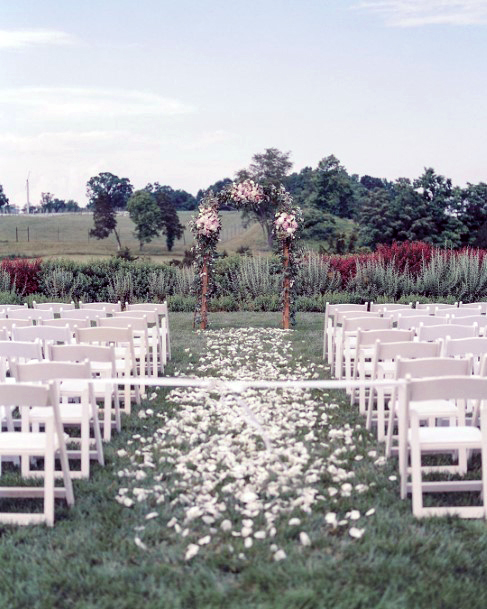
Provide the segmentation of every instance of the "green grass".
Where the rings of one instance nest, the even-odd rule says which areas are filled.
[[[93,226],[92,213],[83,214],[23,215],[3,215],[0,224],[0,256],[14,255],[32,257],[54,257],[73,258],[80,260],[96,256],[103,257],[114,255],[118,249],[113,235],[106,239],[100,240],[89,238],[89,231]],[[257,224],[244,229],[239,211],[222,211],[222,229],[219,247],[220,251],[234,252],[244,244],[256,251],[263,251],[267,249],[261,228]],[[142,254],[160,262],[183,257],[185,249],[190,249],[193,242],[189,224],[194,212],[178,212],[182,224],[186,226],[184,237],[176,242],[172,252],[167,251],[165,237],[159,238],[144,246]],[[141,255],[138,242],[133,237],[134,225],[128,216],[119,214],[116,219],[123,247],[128,246],[134,255]],[[27,228],[29,228],[29,241],[27,241]]]
[[[362,512],[374,505],[376,514],[368,519],[364,538],[354,541],[340,532],[332,533],[323,526],[324,511],[316,509],[306,517],[306,527],[313,544],[306,549],[297,542],[298,531],[290,527],[279,530],[276,543],[286,551],[288,559],[277,563],[255,545],[250,560],[242,561],[218,544],[188,563],[183,560],[185,544],[159,523],[168,521],[173,509],[167,502],[157,507],[162,517],[148,522],[144,537],[150,549],[144,551],[134,545],[134,528],[139,525],[147,509],[140,505],[125,509],[113,500],[122,484],[116,474],[124,466],[117,454],[135,432],[148,435],[162,424],[160,419],[139,419],[135,413],[106,449],[106,468],[94,467],[90,481],[75,482],[76,506],[70,511],[60,501],[56,506],[56,522],[53,530],[42,526],[24,528],[0,527],[0,607],[11,609],[123,609],[146,608],[305,609],[400,609],[405,608],[484,609],[487,605],[487,528],[484,522],[452,518],[417,521],[412,517],[410,502],[398,500],[398,481],[389,481],[389,476],[398,474],[395,460],[378,469],[366,454],[377,447],[373,437],[362,428],[355,431],[354,442],[365,459],[352,464],[361,481],[376,485],[352,501],[342,498],[331,509],[342,512],[354,507]],[[168,374],[195,361],[204,346],[204,337],[191,331],[191,314],[171,314],[173,358]],[[298,328],[291,335],[294,357],[320,366],[321,362],[322,314],[298,314]],[[221,313],[210,316],[214,327],[279,327],[281,315],[266,313]],[[326,398],[340,403],[333,425],[363,423],[341,393]],[[170,414],[172,409],[161,400],[157,406]],[[184,350],[191,346],[192,357]]]

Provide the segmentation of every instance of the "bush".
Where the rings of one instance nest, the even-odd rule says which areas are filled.
[[[18,295],[23,296],[37,292],[39,287],[41,268],[41,260],[37,259],[32,261],[25,259],[3,259],[0,267],[9,274],[12,288]]]

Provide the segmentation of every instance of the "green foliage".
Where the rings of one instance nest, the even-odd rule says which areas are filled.
[[[176,205],[172,193],[168,192],[167,187],[161,187],[157,182],[153,185],[149,183],[146,187],[146,191],[150,192],[155,199],[159,209],[160,218],[159,222],[162,233],[166,235],[166,243],[168,251],[172,251],[176,239],[180,239],[183,235],[185,227],[180,222],[176,209]]]
[[[117,224],[116,215],[117,210],[121,210],[126,208],[127,202],[134,189],[127,178],[121,178],[108,172],[105,172],[91,178],[87,183],[87,195],[89,199],[88,207],[93,209],[94,228],[90,231],[90,235],[98,239],[105,239],[113,232],[116,238],[119,250],[121,248],[121,244],[119,235],[116,229]]]
[[[22,300],[14,291],[6,290],[0,290],[0,305],[11,304],[22,304]]]
[[[271,249],[273,240],[274,216],[279,203],[279,190],[292,166],[289,152],[284,153],[275,148],[267,148],[263,154],[255,154],[248,169],[243,169],[236,173],[237,181],[242,181],[250,179],[264,187],[267,197],[256,207],[246,207],[243,212],[243,218],[248,222],[258,222],[261,226],[267,239],[268,245]]]
[[[150,242],[154,238],[158,236],[163,224],[161,211],[154,196],[145,190],[137,190],[129,199],[127,203],[127,208],[131,219],[135,225],[134,235],[139,242],[141,251],[144,244]]]
[[[4,192],[3,186],[0,183],[0,208],[6,206],[4,207],[8,207],[9,203],[9,199],[7,197]]]
[[[401,273],[392,263],[385,264],[382,260],[370,260],[362,264],[358,261],[356,275],[348,282],[347,289],[359,295],[365,301],[375,300],[381,296],[390,301],[394,301],[402,296],[411,292],[414,290],[414,281],[407,270]]]

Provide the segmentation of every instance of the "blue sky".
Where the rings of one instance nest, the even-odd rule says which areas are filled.
[[[13,203],[25,204],[25,181],[30,171],[31,202],[38,203],[42,191],[86,204],[85,181],[104,170],[129,178],[137,189],[154,180],[193,192],[248,165],[253,154],[271,146],[291,152],[295,170],[316,165],[322,157],[334,153],[350,172],[394,179],[401,176],[415,178],[428,165],[459,183],[487,181],[485,157],[487,90],[487,0],[171,0],[42,0],[0,0],[0,183]]]

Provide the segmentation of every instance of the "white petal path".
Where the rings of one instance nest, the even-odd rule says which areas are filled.
[[[167,401],[178,406],[176,413],[170,416],[148,409],[138,412],[141,417],[158,416],[162,424],[152,436],[144,437],[137,433],[117,455],[129,464],[117,474],[127,484],[119,489],[116,501],[129,508],[139,502],[148,506],[144,521],[158,518],[154,505],[170,502],[174,515],[165,525],[177,535],[187,539],[185,559],[189,560],[212,543],[227,543],[229,551],[235,551],[234,545],[250,550],[254,543],[267,544],[274,560],[283,560],[287,554],[273,542],[279,528],[295,527],[297,543],[305,547],[313,545],[312,533],[305,530],[306,514],[321,509],[326,527],[333,533],[338,527],[346,527],[352,540],[363,537],[365,518],[374,514],[373,508],[362,515],[357,509],[341,515],[329,510],[339,497],[352,497],[368,490],[368,486],[356,480],[355,472],[345,465],[353,458],[360,460],[354,441],[353,426],[334,427],[333,420],[338,404],[322,402],[324,394],[300,389],[249,389],[240,394],[219,395],[217,382],[213,392],[202,389],[174,389],[167,395]],[[227,380],[302,380],[319,378],[320,374],[313,364],[305,365],[301,358],[293,358],[289,333],[283,330],[246,328],[205,332],[206,353],[191,370],[192,375]],[[143,522],[136,529],[135,544],[141,549],[148,549],[142,538],[145,526]],[[332,482],[323,495],[323,484],[327,479]],[[326,443],[321,440],[326,429]]]

